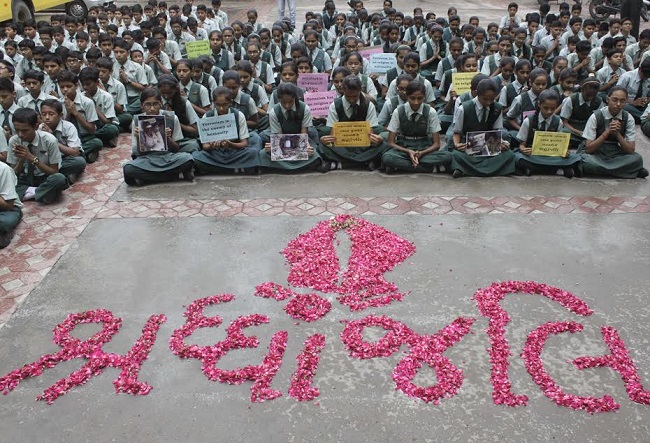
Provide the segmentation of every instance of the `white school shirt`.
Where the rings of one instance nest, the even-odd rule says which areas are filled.
[[[460,106],[455,110],[454,117],[454,133],[463,134],[464,106]],[[487,112],[490,108],[485,108],[479,103],[477,96],[472,99],[476,108],[477,117],[480,121],[483,111]],[[493,125],[492,129],[503,129],[503,119],[502,114],[499,114]]]
[[[627,89],[628,95],[628,100],[633,100],[637,98],[637,93],[639,86],[640,82],[643,82],[643,96],[648,97],[650,94],[650,79],[645,79],[641,80],[639,73],[639,68],[635,69],[635,70],[624,73],[619,79],[616,86],[623,86]]]
[[[441,131],[441,127],[438,115],[434,108],[430,107],[427,130],[427,135],[430,136],[434,133],[438,133]],[[391,132],[403,134],[400,127],[400,123],[398,106],[392,113],[390,121],[388,125],[387,130]],[[413,111],[409,104],[404,104],[405,112],[407,119],[411,120],[413,114],[417,113],[416,121],[419,121],[423,116],[423,112],[424,104],[421,104],[417,111]]]
[[[209,106],[211,102],[208,90],[203,85],[199,84],[199,96],[200,102],[199,106],[204,107]],[[191,78],[187,85],[184,85],[182,82],[178,84],[185,93],[186,97],[189,97],[189,93],[192,87],[195,82]]]
[[[424,83],[425,89],[425,100],[424,98],[425,103],[430,103],[435,101],[435,97],[434,93],[433,88],[429,80],[422,78],[419,73],[414,80],[420,81]],[[391,97],[398,96],[397,87],[397,78],[390,83],[386,96],[387,100]]]
[[[282,129],[280,124],[279,119],[275,112],[275,106],[269,110],[269,129],[272,134],[282,134]],[[313,126],[313,120],[311,112],[308,106],[305,103],[304,113],[303,118],[301,122],[301,128],[308,128]],[[288,113],[289,110],[285,109],[281,106],[281,111],[285,120],[289,120]],[[296,113],[297,109],[294,103],[290,109]]]
[[[592,141],[596,139],[597,135],[596,131],[597,127],[597,123],[595,114],[592,114],[587,121],[583,135],[586,140]],[[630,114],[627,119],[627,124],[624,135],[627,142],[635,142],[635,121]],[[606,106],[600,110],[604,118],[605,127],[608,127],[614,117],[622,121],[622,116],[623,110],[613,117],[609,111],[608,107]]]
[[[13,206],[17,208],[21,208],[22,204],[16,191],[17,179],[15,172],[7,163],[0,162],[0,196],[6,201],[13,200]],[[6,147],[6,138],[4,143]],[[4,137],[0,137],[0,138],[4,139]]]
[[[527,141],[530,128],[530,118],[532,117],[527,117],[521,124],[520,129],[516,137],[521,143],[525,143]],[[538,121],[538,125],[541,125],[542,121],[546,123],[546,128],[550,127],[554,114],[551,114],[547,119]],[[563,127],[562,120],[560,119],[558,128],[556,132],[560,132]],[[541,119],[541,114],[539,114],[539,115]]]
[[[375,107],[372,102],[368,101],[368,109],[366,115],[366,121],[370,122],[370,126],[374,127],[378,125],[377,120],[377,116]],[[333,101],[329,106],[326,126],[331,127],[333,126],[333,123],[339,122],[339,117],[336,111],[335,103]],[[350,103],[343,97],[342,102],[344,111],[346,116],[351,117],[352,113],[352,107]],[[356,104],[358,105],[361,102],[358,100]]]

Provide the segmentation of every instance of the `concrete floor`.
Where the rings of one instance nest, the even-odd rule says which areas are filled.
[[[333,300],[333,310],[317,323],[296,325],[282,310],[284,303],[253,297],[254,285],[267,281],[286,283],[287,268],[279,252],[296,236],[313,228],[319,218],[262,218],[110,220],[94,221],[1,331],[0,336],[0,373],[6,373],[57,349],[51,342],[51,329],[69,313],[96,308],[108,308],[124,320],[121,332],[104,348],[111,352],[127,352],[150,314],[164,313],[169,317],[140,376],[155,388],[147,397],[115,395],[111,382],[119,372],[112,368],[50,405],[33,401],[47,386],[81,366],[78,362],[63,363],[39,378],[27,380],[0,401],[4,441],[66,441],[215,441],[382,441],[646,441],[649,433],[650,408],[630,402],[620,379],[607,369],[577,371],[566,361],[578,355],[600,355],[606,351],[599,332],[602,325],[612,325],[621,331],[644,381],[650,378],[647,325],[650,320],[648,305],[650,239],[646,215],[505,215],[372,217],[368,219],[415,243],[417,252],[388,276],[404,291],[412,291],[404,302],[355,314]],[[288,349],[273,386],[285,393],[282,398],[262,404],[250,404],[249,384],[230,386],[207,381],[196,360],[182,361],[170,353],[167,343],[172,331],[183,324],[183,307],[195,299],[224,292],[236,294],[236,300],[209,312],[224,316],[224,324],[243,314],[260,313],[270,316],[271,324],[253,328],[261,343],[260,350],[232,352],[219,366],[225,368],[258,363],[272,333],[281,329],[289,331]],[[348,356],[338,336],[344,326],[338,322],[371,314],[384,314],[406,323],[418,333],[434,333],[459,316],[477,317],[472,333],[444,354],[465,371],[465,382],[458,395],[435,406],[410,398],[395,389],[390,375],[402,352],[390,358],[359,361]],[[553,303],[533,297],[511,297],[503,303],[513,318],[507,332],[513,352],[511,371],[514,391],[530,396],[529,406],[514,409],[492,404],[485,318],[481,318],[471,298],[475,290],[498,280],[531,279],[567,289],[586,301],[596,314],[587,319],[578,318]],[[585,333],[550,339],[543,355],[546,367],[567,392],[598,396],[609,393],[621,404],[620,412],[595,415],[560,408],[542,395],[517,356],[527,334],[545,321],[575,320],[585,324]],[[314,383],[322,391],[316,402],[299,403],[287,396],[288,381],[306,336],[317,332],[325,334],[327,342]],[[199,345],[213,344],[224,337],[223,328],[201,331],[191,338]],[[425,367],[415,381],[433,386],[436,376]],[[80,338],[90,335],[91,327],[78,329]],[[340,258],[346,259],[346,241],[343,237]]]

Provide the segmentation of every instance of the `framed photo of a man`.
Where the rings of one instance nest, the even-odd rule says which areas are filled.
[[[163,115],[148,115],[146,116],[139,116],[137,122],[139,130],[138,145],[138,153],[161,152],[168,151],[167,140],[165,134],[165,120]]]
[[[469,132],[467,135],[467,141],[466,154],[473,156],[491,156],[498,155],[501,151],[502,136],[500,131],[494,130],[495,131],[473,132]]]
[[[309,143],[307,134],[270,134],[271,152],[271,161],[298,161],[307,160],[309,157],[307,153],[307,150]]]

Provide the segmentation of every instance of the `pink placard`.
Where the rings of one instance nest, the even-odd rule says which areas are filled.
[[[305,92],[325,92],[328,90],[329,76],[327,73],[305,73],[298,76],[297,86],[305,90]]]
[[[304,96],[304,100],[314,117],[326,117],[328,114],[329,106],[337,97],[337,90],[331,90],[324,92],[307,92]]]
[[[368,47],[364,49],[357,51],[360,53],[363,58],[369,60],[371,55],[372,54],[379,53],[383,53],[383,46],[371,46],[373,47]]]

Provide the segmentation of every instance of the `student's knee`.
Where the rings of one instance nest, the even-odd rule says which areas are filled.
[[[643,122],[641,127],[643,134],[647,136],[648,137],[650,137],[650,121],[647,121]]]

